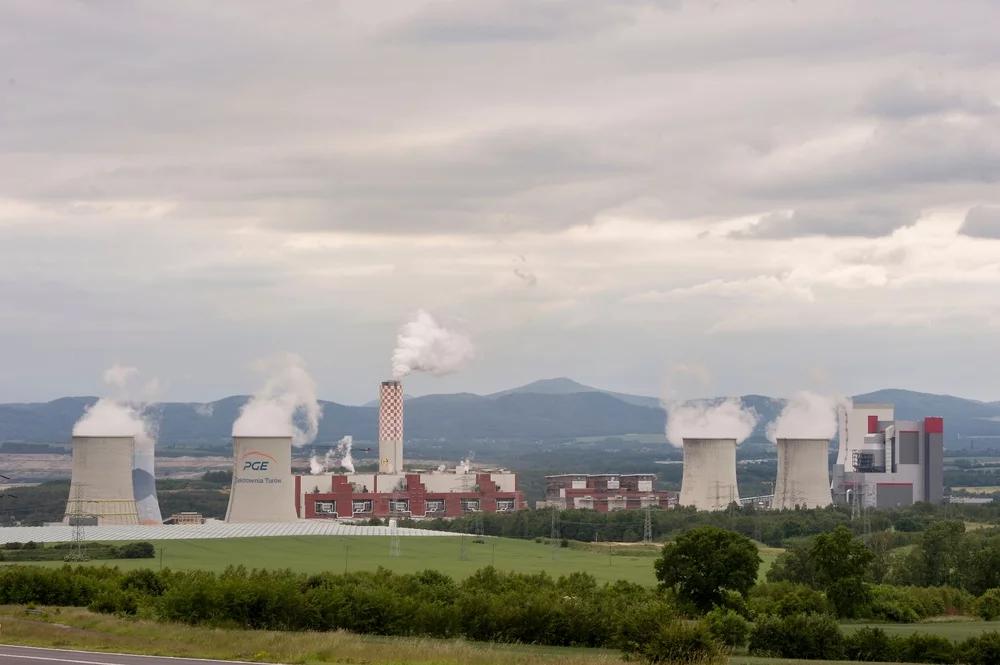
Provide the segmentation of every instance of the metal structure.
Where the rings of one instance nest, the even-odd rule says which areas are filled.
[[[233,478],[226,518],[226,522],[296,522],[294,479],[291,472],[291,454],[292,436],[280,437],[233,437],[234,461]]]
[[[771,508],[779,510],[798,507],[809,508],[825,507],[831,505],[832,501],[828,463],[829,440],[823,439],[802,439],[778,438],[777,443],[778,460],[776,480]]]
[[[380,386],[379,403],[379,429],[378,433],[379,449],[379,474],[397,474],[403,472],[403,415],[404,401],[402,384],[398,381],[393,380],[382,382]]]
[[[683,452],[684,456],[682,482],[679,505],[684,506],[692,506],[699,510],[717,511],[726,509],[731,503],[740,501],[736,475],[736,450],[737,442],[735,438],[718,439],[683,438]]]
[[[645,509],[644,524],[643,543],[648,545],[653,543],[652,521],[651,509],[648,505]]]
[[[63,521],[68,524],[73,514],[93,516],[97,525],[124,525],[140,523],[133,478],[135,440],[134,436],[73,436],[72,441],[72,473],[70,491]]]

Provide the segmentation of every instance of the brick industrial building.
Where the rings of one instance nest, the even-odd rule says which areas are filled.
[[[654,489],[656,474],[563,474],[546,476],[546,500],[537,503],[537,508],[554,507],[564,509],[592,509],[599,512],[607,512],[654,507],[666,508],[675,506],[677,502],[677,493]]]

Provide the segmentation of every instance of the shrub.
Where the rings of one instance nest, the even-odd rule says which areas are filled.
[[[974,603],[972,596],[965,591],[949,587],[924,587],[876,585],[871,587],[871,601],[865,613],[869,618],[893,622],[910,623],[926,618],[946,614],[959,614],[970,608]]]
[[[849,660],[868,662],[889,662],[898,660],[896,643],[880,628],[864,627],[845,637],[844,642],[844,657]]]
[[[946,664],[956,662],[958,653],[955,643],[943,637],[924,633],[914,633],[904,638],[896,639],[897,649],[896,657],[901,661],[919,663],[931,663]]]
[[[750,633],[749,650],[750,654],[760,656],[813,659],[840,659],[843,652],[843,637],[835,620],[831,616],[816,614],[799,614],[786,617],[763,616],[758,619]]]
[[[748,622],[734,610],[717,607],[708,613],[705,618],[705,622],[711,635],[722,644],[734,648],[742,647],[746,643],[750,627]]]
[[[992,631],[968,639],[959,646],[962,661],[971,665],[995,665],[1000,662],[1000,632]]]
[[[98,592],[87,608],[92,611],[110,614],[127,615],[135,615],[138,609],[138,604],[136,598],[131,594],[118,589],[107,589]]]
[[[751,616],[773,615],[783,617],[798,614],[832,614],[833,610],[832,604],[827,600],[823,593],[805,585],[788,582],[774,582],[755,586],[751,591],[748,606]]]
[[[1000,588],[994,588],[986,591],[975,602],[974,607],[976,614],[986,621],[991,621],[1000,617]]]
[[[638,659],[643,662],[652,664],[665,663],[672,665],[721,665],[728,660],[720,645],[714,640],[707,627],[703,622],[694,623],[675,621],[661,626],[633,651],[626,651],[627,655]]]

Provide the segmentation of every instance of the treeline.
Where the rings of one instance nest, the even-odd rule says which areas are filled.
[[[857,534],[891,531],[903,534],[917,534],[939,520],[950,517],[982,522],[1000,523],[1000,503],[983,505],[936,506],[929,504],[919,504],[903,509],[884,511],[868,511],[863,519],[852,520],[850,508],[837,506],[821,509],[774,511],[760,510],[751,505],[715,512],[698,512],[690,508],[651,511],[653,538],[660,540],[699,526],[713,526],[736,532],[774,547],[786,546],[790,541],[825,533],[842,524]],[[401,525],[444,531],[516,538],[551,537],[554,526],[559,537],[588,542],[595,541],[637,542],[643,538],[645,511],[622,511],[602,513],[591,510],[562,510],[546,509],[501,513],[476,513],[457,518],[414,521],[404,520]],[[902,536],[896,535],[897,546],[910,543]]]
[[[0,561],[7,562],[48,561],[78,561],[81,555],[87,559],[100,560],[154,558],[155,549],[151,542],[130,542],[120,545],[88,542],[78,548],[74,543],[60,543],[50,546],[29,541],[25,543],[12,542],[4,544],[0,550]]]

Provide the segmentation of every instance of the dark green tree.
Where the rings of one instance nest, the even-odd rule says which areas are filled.
[[[873,556],[872,552],[844,526],[840,525],[830,532],[817,536],[809,549],[809,557],[812,563],[817,588],[823,589],[837,611],[839,617],[854,617],[858,610],[869,602],[869,589],[864,580]]]
[[[744,597],[756,581],[761,559],[753,542],[744,536],[715,527],[707,526],[692,529],[665,546],[660,557],[655,563],[655,572],[662,588],[673,588],[682,600],[689,602],[700,611],[705,612],[722,603],[727,591],[735,591]]]

